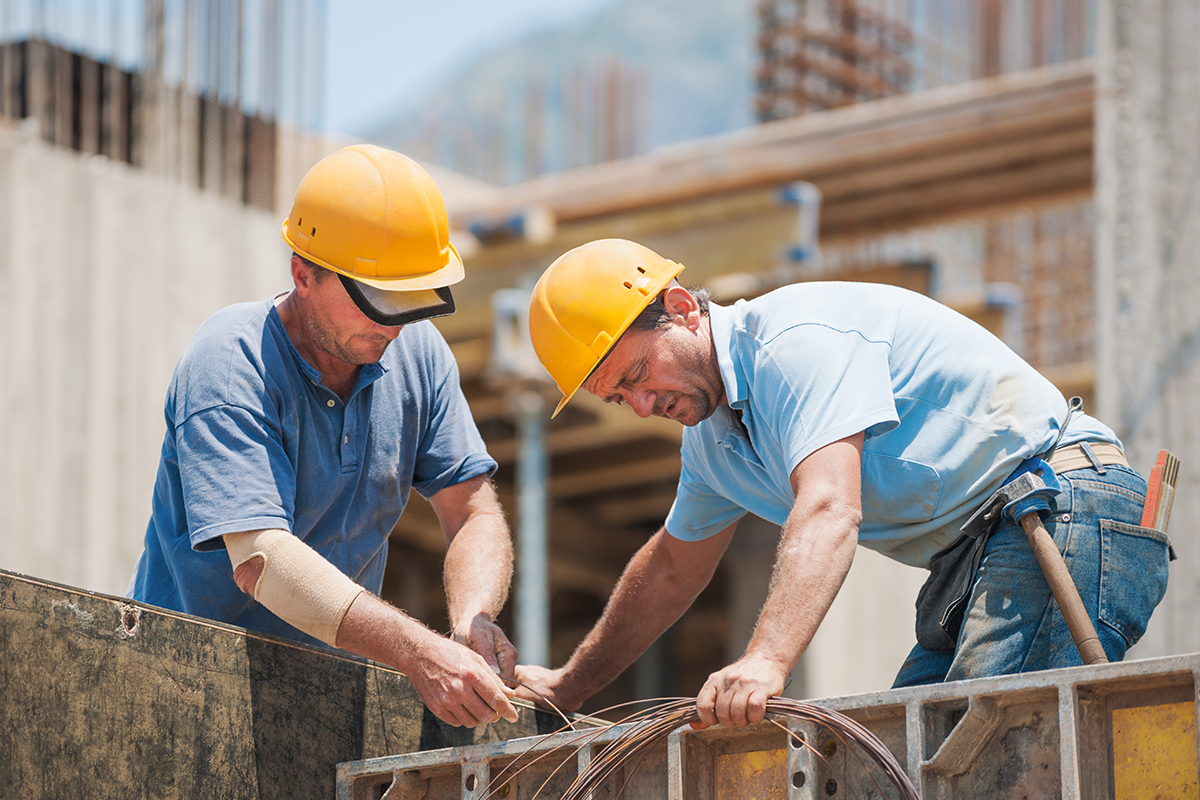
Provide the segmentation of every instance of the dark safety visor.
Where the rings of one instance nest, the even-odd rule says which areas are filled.
[[[338,273],[340,281],[360,311],[372,321],[382,326],[400,326],[421,320],[449,315],[455,313],[455,306],[449,287],[407,291],[386,291],[357,281]]]

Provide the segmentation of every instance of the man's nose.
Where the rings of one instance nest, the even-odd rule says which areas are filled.
[[[389,341],[393,341],[397,337],[404,326],[385,326],[376,324],[375,326],[376,332],[387,338]]]
[[[652,415],[654,407],[655,397],[652,393],[638,391],[630,393],[627,399],[629,406],[639,417],[646,418]]]

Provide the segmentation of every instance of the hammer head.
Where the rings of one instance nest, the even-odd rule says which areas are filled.
[[[993,530],[1000,520],[1017,521],[1031,511],[1049,511],[1052,498],[1061,492],[1060,485],[1052,468],[1043,459],[1031,458],[1023,462],[1004,485],[994,492],[960,529],[973,539]]]
[[[1042,513],[1050,511],[1053,498],[1061,492],[1061,486],[1053,470],[1048,463],[1041,459],[1029,459],[1023,464],[1021,469],[1001,490],[1005,495],[1005,501],[1001,514],[1006,521],[1016,522],[1028,514],[1034,512]]]

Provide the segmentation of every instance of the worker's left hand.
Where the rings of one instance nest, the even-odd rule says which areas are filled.
[[[499,626],[483,614],[478,614],[468,620],[465,625],[457,627],[452,634],[453,640],[470,648],[483,657],[490,667],[504,678],[513,678],[517,660],[517,651]]]
[[[697,711],[701,721],[692,724],[693,729],[701,729],[718,724],[729,726],[744,726],[760,723],[765,715],[767,698],[779,695],[783,690],[788,672],[775,662],[758,656],[747,655],[738,661],[711,675],[704,685],[697,698]]]

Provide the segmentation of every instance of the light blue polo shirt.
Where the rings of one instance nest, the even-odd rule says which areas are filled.
[[[286,333],[273,301],[232,305],[209,318],[194,335],[175,368],[165,402],[166,429],[145,543],[128,594],[139,601],[313,644],[321,644],[282,621],[236,587],[222,534],[270,527],[291,531],[358,583],[376,594],[381,588],[389,534],[402,513],[412,488],[427,498],[444,488],[495,470],[461,390],[456,362],[433,323],[423,321],[404,327],[378,363],[363,366],[347,403],[320,383],[320,374],[300,356]]]
[[[673,537],[695,541],[717,534],[748,511],[782,526],[794,502],[789,478],[795,466],[819,448],[863,431],[861,543],[906,564],[925,567],[932,555],[959,537],[959,527],[1023,460],[1051,446],[1068,408],[1059,390],[980,325],[925,296],[891,286],[857,283],[815,282],[792,285],[731,307],[709,306],[713,340],[728,402],[703,423],[684,429],[679,489],[665,526]],[[1074,415],[1062,444],[1083,440],[1119,443],[1113,432],[1090,416]],[[740,423],[729,408],[742,412]]]

